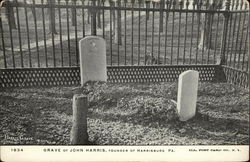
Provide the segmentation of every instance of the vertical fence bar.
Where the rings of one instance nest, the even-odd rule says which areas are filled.
[[[92,8],[94,9],[91,9],[91,35],[97,35],[97,33],[96,26],[97,28],[96,23],[96,8]],[[92,7],[96,7],[96,0],[92,0]]]
[[[121,6],[122,6],[120,1],[117,2],[119,9],[117,15],[117,27],[118,31],[117,35],[118,33],[117,37],[118,37],[117,43],[117,47],[118,53],[117,52],[118,56],[118,65],[120,65],[120,45],[122,45],[122,13]]]
[[[75,55],[76,59],[76,64],[78,67],[79,63],[79,59],[78,44],[78,33],[77,29],[78,31],[77,25],[78,27],[77,20],[77,14],[76,5],[76,1],[77,0],[73,1],[73,3],[74,7],[73,5],[74,10],[75,18],[74,16],[75,26],[75,43],[76,57]]]
[[[233,14],[230,15],[230,20],[229,33],[230,31],[229,35],[228,44],[230,44],[232,40],[231,40],[233,35],[233,31],[232,33],[233,27],[232,29],[233,24],[232,26],[233,20]],[[228,46],[226,58],[227,58],[226,65],[229,64],[230,66],[231,62],[231,59],[232,55],[230,53],[232,48],[233,47]],[[230,47],[231,49],[229,49]]]
[[[54,9],[55,1],[49,1],[50,6],[49,10],[50,8],[50,15],[49,13],[50,17],[51,29],[50,33],[51,31],[52,41],[52,51],[53,55],[52,53],[53,57],[53,66],[56,67],[56,63],[55,50],[54,34],[56,33],[55,28],[55,23],[53,22],[55,18],[52,17],[55,16]]]
[[[85,8],[84,0],[80,0],[82,1],[82,34],[84,38],[85,36],[85,19],[84,6]]]
[[[160,62],[160,55],[161,41],[160,42],[161,38],[161,32],[163,32],[163,23],[164,25],[163,18],[163,11],[165,4],[164,5],[164,0],[160,0],[159,4],[160,2],[160,13],[159,24],[158,39],[158,54],[157,61],[158,59],[157,63],[159,66]]]
[[[214,62],[213,61],[214,65],[216,62],[216,58],[217,46],[218,32],[219,25],[220,21],[220,15],[221,14],[217,13],[217,17],[218,17],[216,25],[215,37],[214,46],[215,49],[214,50],[213,56]]]
[[[110,10],[110,54],[111,58],[110,56],[111,60],[110,59],[111,63],[111,67],[113,64],[113,60],[112,62],[113,57],[112,54],[113,56],[112,51],[112,15],[113,9],[112,11],[113,3],[114,2],[110,1],[110,7],[111,5]]]
[[[125,62],[125,66],[126,65],[127,59],[127,11],[125,8],[124,15],[124,21],[125,19],[124,24],[124,47],[125,55],[124,53],[125,57],[124,55]],[[126,9],[127,5],[127,0],[124,0],[124,6]]]
[[[169,13],[170,12],[166,11],[166,15],[165,26],[165,41],[164,45],[165,47],[164,60],[164,64],[166,64],[166,60],[167,50],[167,42],[168,38],[167,40],[168,29],[167,31],[168,27],[168,23]],[[167,8],[168,9],[169,9],[171,5],[169,0],[165,0],[168,2],[166,2]]]
[[[101,29],[102,28],[101,21],[101,0],[97,0],[98,11],[97,12],[97,23],[98,21],[97,27]]]
[[[209,58],[210,54],[211,45],[212,39],[213,31],[212,27],[213,28],[214,17],[214,13],[211,13],[213,14],[209,16],[209,20],[210,22],[209,27],[209,31],[210,35],[209,33],[208,44],[208,49],[207,56],[208,54],[207,60],[207,64],[209,64],[209,62],[210,56]],[[212,5],[212,11],[216,12],[215,11],[215,3],[213,0]]]
[[[233,15],[234,14],[230,14],[230,21],[229,19],[230,23],[229,28],[229,33],[228,44],[230,44],[233,33],[232,30]],[[230,49],[229,51],[230,46],[228,46],[227,51],[226,58],[226,62],[225,62],[227,66],[228,62],[229,53]],[[233,10],[234,3],[232,3],[232,8]],[[231,58],[231,55],[230,56]]]
[[[209,33],[207,34],[208,31],[207,31],[209,27],[209,14],[211,13],[204,13],[204,22],[205,20],[204,24],[203,29],[202,33],[203,31],[203,35],[202,50],[202,56],[201,63],[203,66],[204,55],[205,45],[206,47],[205,43],[208,39],[207,37]],[[209,0],[206,0],[206,2],[205,6],[206,10],[208,10],[209,4]]]
[[[12,65],[14,69],[16,67],[15,62],[15,57],[14,53],[13,40],[12,25],[9,19],[8,24],[9,28],[10,40],[11,49],[12,59]],[[7,3],[7,7],[8,9],[6,10],[10,11],[11,6],[12,7],[10,3]],[[8,14],[10,14],[9,12]]]
[[[4,0],[1,1],[6,4],[6,11],[8,16],[7,16],[8,18],[7,19],[11,29],[17,29],[16,26],[15,15],[14,10],[14,6],[11,4],[13,4],[13,0],[12,1],[12,2],[9,0],[2,1]]]
[[[140,30],[141,26],[141,11],[139,10],[139,16],[138,29],[138,66],[140,63],[140,35],[141,31],[140,33],[141,28]],[[139,0],[138,4],[139,2],[139,8],[140,10],[141,8],[141,6],[142,0]]]
[[[146,15],[145,26],[145,51],[144,62],[145,66],[147,63],[147,39],[148,35],[147,34],[148,30],[147,25],[148,27],[148,15],[149,17],[148,13],[149,15],[148,11],[146,11]],[[148,6],[150,2],[148,1],[144,2],[146,3],[146,6]]]
[[[193,25],[194,27],[193,23],[194,25],[194,20],[195,6],[195,2],[193,1],[192,5],[193,9],[192,12],[192,16],[191,23],[192,21],[191,25],[192,23],[191,28],[191,40],[190,45],[191,43],[190,48],[190,53],[189,58],[190,56],[189,60],[189,64],[191,64],[192,58],[192,53],[193,39],[193,30],[194,32]]]
[[[3,50],[2,48],[3,52],[4,66],[4,68],[7,68],[7,64],[6,57],[5,48],[4,33],[2,22],[2,19],[0,15],[0,30],[1,34],[2,46]]]
[[[215,10],[215,1],[212,1],[211,5],[208,0],[208,10],[212,12],[209,12],[208,15],[208,31],[209,35],[208,33],[207,44],[207,50],[206,48],[207,55],[207,59],[206,64],[209,64],[211,44],[213,32],[212,27],[213,29],[214,10],[215,12],[214,8]]]
[[[178,45],[177,50],[177,66],[179,64],[179,60],[180,50],[180,41],[181,27],[181,20],[182,10],[181,12],[183,5],[181,0],[179,3],[179,9],[180,9],[179,13],[179,17],[178,32],[178,38],[177,47]]]
[[[223,26],[223,31],[222,40],[220,54],[220,65],[226,64],[225,63],[225,54],[227,42],[228,25],[229,19],[229,14],[230,16],[229,10],[231,2],[232,1],[228,0],[226,2],[226,11],[228,11],[224,14],[225,18]]]
[[[247,27],[247,29],[245,37],[245,41],[244,48],[243,57],[242,68],[240,69],[244,70],[245,61],[245,57],[247,54],[247,47],[249,51],[249,43],[248,45],[249,42],[248,41],[249,37],[248,39],[249,35],[249,27]],[[248,66],[249,62],[247,64],[246,72],[248,70]]]
[[[244,29],[246,16],[246,12],[245,14],[244,12],[243,21],[241,32],[241,36],[240,39],[241,37],[239,51],[239,55],[242,54],[241,51],[242,53],[242,48],[244,33]],[[238,59],[238,65],[241,65],[240,64],[240,56]],[[245,52],[244,54],[243,52],[243,58],[245,56]],[[238,67],[239,70],[239,66]],[[243,60],[244,62],[244,59]]]
[[[26,27],[27,35],[27,39],[28,47],[28,51],[29,59],[28,57],[29,63],[29,67],[32,67],[31,58],[31,52],[30,41],[29,28],[29,24],[27,10],[27,4],[26,0],[24,0],[25,8],[24,6],[25,16]]]
[[[160,21],[159,26],[159,33],[163,32],[163,23],[164,25],[163,20],[163,10],[165,6],[165,5],[164,1],[166,0],[159,0],[158,4],[159,2],[160,4],[159,5],[160,9],[159,13],[160,11],[159,16],[159,23]]]
[[[33,8],[32,6],[34,17],[34,21],[35,35],[36,49],[37,55],[37,59],[38,67],[40,67],[40,55],[39,50],[38,37],[37,24],[36,13],[36,9],[35,4],[36,6],[35,0],[33,0]]]
[[[117,59],[118,63],[118,67],[120,64],[120,46],[122,43],[121,39],[122,35],[122,26],[121,13],[121,9],[120,11],[121,7],[121,2],[119,1],[116,2],[118,8],[117,13],[117,24],[116,29],[117,27],[116,33],[117,31],[116,35],[117,34],[116,36],[117,40],[117,52],[118,58],[117,56],[118,61]]]
[[[237,56],[236,57],[237,54],[238,44],[239,40],[240,30],[237,30],[236,42],[235,53],[234,54],[236,58]],[[242,14],[240,11],[239,16],[239,20],[238,27],[236,28],[241,29],[241,24]],[[239,68],[240,58],[240,52],[238,52],[238,61],[237,68]],[[243,8],[243,2],[241,2],[240,5],[240,10],[244,9]],[[242,25],[243,27],[244,25],[244,21]],[[234,68],[236,63],[236,61],[234,64]]]
[[[187,35],[187,31],[188,17],[188,12],[186,12],[185,17],[185,30],[184,43],[183,58],[183,64],[185,64],[186,50],[186,45]],[[188,9],[189,5],[189,0],[187,0],[186,5],[186,11]]]
[[[90,8],[87,8],[87,23],[90,24],[90,16],[91,18],[90,14],[91,16]],[[87,6],[90,6],[90,0],[88,0]]]
[[[174,28],[175,30],[174,25],[175,15],[175,11],[176,1],[174,0],[173,3],[173,11],[172,15],[173,13],[172,18],[172,30],[171,45],[171,54],[170,63],[172,66],[173,58],[173,49],[174,35]]]
[[[43,32],[44,44],[44,48],[45,52],[44,50],[45,54],[45,66],[48,67],[48,63],[47,52],[48,54],[47,50],[47,46],[46,39],[47,41],[46,34],[46,28],[45,19],[46,21],[45,17],[44,6],[42,8],[42,15],[43,23],[42,21],[43,27]],[[41,0],[41,4],[44,5],[44,0]]]
[[[101,0],[97,0],[98,11],[97,14],[97,23],[98,21],[97,27],[101,29],[102,28],[101,19],[101,14],[102,10],[101,7],[102,9],[101,4]]]
[[[247,48],[249,53],[249,28],[247,28],[247,35],[245,43],[245,50],[244,54],[246,55],[247,52]],[[249,63],[248,61],[246,65],[246,70],[244,70],[249,72],[249,67],[248,69]],[[247,59],[249,60],[249,54]],[[247,38],[248,38],[248,39],[247,40]]]
[[[105,4],[105,0],[102,0],[102,8],[103,6],[102,11],[102,24],[103,34],[103,38],[105,38],[105,12],[104,8]]]
[[[19,14],[19,10],[17,5],[16,7],[16,11],[17,21],[18,33],[19,43],[20,55],[21,67],[24,67],[23,62],[23,58],[22,43],[21,32],[20,23],[19,18],[20,20]],[[15,0],[16,5],[18,3],[17,0]]]
[[[197,18],[198,24],[197,31],[198,29],[197,38],[196,51],[195,60],[195,64],[197,64],[198,56],[199,49],[199,45],[200,31],[200,21],[201,13],[199,13],[201,12],[197,13]],[[200,1],[197,5],[197,10],[200,11],[201,11],[202,1]]]
[[[153,10],[152,13],[152,35],[151,39],[152,37],[151,44],[152,42],[151,47],[151,56],[153,60],[154,56],[154,23],[155,15],[155,11]],[[155,8],[155,2],[151,2],[153,3],[153,8],[154,10]],[[151,61],[151,64],[153,64],[153,61]]]
[[[237,16],[236,18],[237,14],[238,13],[236,13],[233,25],[233,30],[232,35],[231,46],[230,55],[229,66],[231,66],[232,62],[232,55],[233,53],[232,52],[234,45],[235,34],[236,22]],[[232,14],[231,16],[233,16]]]
[[[120,17],[119,18],[120,14],[119,12],[120,12],[119,8],[120,9],[119,1],[115,1],[117,2],[114,2],[114,6],[117,7],[116,11],[114,11],[114,14],[116,14],[116,18],[113,19],[117,20],[115,22],[116,24],[114,29],[115,33],[115,38],[114,38],[115,40],[114,41],[117,45],[117,63],[119,67],[120,55],[119,49],[120,43],[120,39],[119,41],[121,33],[119,26],[120,24],[121,26],[120,22],[121,24]]]
[[[62,29],[61,14],[61,9],[59,6],[58,10],[58,14],[59,24],[59,33],[60,45],[61,59],[61,65],[63,68],[64,64],[63,49],[62,34]],[[58,5],[60,5],[61,0],[58,0]]]
[[[134,64],[133,60],[134,62],[133,58],[134,60],[133,56],[134,52],[133,48],[134,50],[134,44],[133,46],[134,42],[133,43],[134,39],[134,0],[132,0],[132,7],[131,11],[132,17],[131,22],[132,20],[131,25],[132,25],[131,28],[132,28],[131,31],[131,40],[132,38],[131,43],[131,65],[133,65]]]
[[[207,60],[206,64],[209,64],[210,58],[210,54],[211,44],[210,46],[212,39],[212,34],[213,36],[212,32],[212,28],[213,24],[214,15],[210,15],[209,17],[210,21],[209,19],[210,23],[209,26],[208,33],[210,33],[208,39],[207,37],[208,42],[207,46],[208,44],[207,55]]]
[[[69,11],[67,6],[66,11],[66,17],[67,21],[66,19],[67,25],[67,34],[68,48],[68,52],[69,66],[71,66],[71,54],[70,39],[70,35],[69,20]],[[69,0],[66,0],[66,5],[68,5]]]

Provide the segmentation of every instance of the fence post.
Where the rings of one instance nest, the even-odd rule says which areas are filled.
[[[231,0],[227,0],[226,3],[226,11],[227,11],[224,16],[225,16],[225,22],[224,20],[223,24],[224,22],[223,27],[222,42],[221,43],[220,58],[219,62],[217,63],[220,65],[224,65],[226,62],[225,54],[226,50],[227,40],[228,27],[229,17],[229,11],[231,3]]]
[[[87,125],[87,116],[88,104],[87,97],[84,95],[77,94],[73,96],[73,125],[71,131],[70,143],[74,145],[76,145],[87,144],[88,140]]]
[[[94,9],[91,9],[91,35],[97,35],[96,28],[96,8],[92,8]],[[95,7],[96,5],[96,0],[92,0],[92,7]]]

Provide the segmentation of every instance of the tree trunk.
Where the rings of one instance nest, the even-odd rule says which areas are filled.
[[[90,22],[91,12],[89,8],[87,11],[88,14],[87,19],[87,23],[90,24]],[[90,1],[88,0],[88,7],[90,5]]]
[[[76,8],[71,8],[71,9],[72,19],[71,17],[72,26],[76,26]],[[72,2],[72,5],[76,6],[76,0],[72,0],[71,4]]]
[[[6,10],[6,14],[10,28],[11,29],[17,29],[15,21],[14,10],[14,8],[10,6],[12,2],[6,1],[7,5]]]
[[[48,8],[49,23],[49,31],[52,33],[57,34],[55,26],[56,22],[55,24],[55,8],[52,6],[55,5],[55,0],[48,0],[47,2],[50,6],[50,8]]]
[[[146,2],[146,8],[150,8],[150,1],[146,1],[145,4]],[[146,11],[146,19],[148,22],[149,18],[149,11]]]
[[[200,18],[201,19],[197,21],[200,21],[200,27],[201,33],[200,37],[199,46],[198,44],[199,49],[204,49],[202,48],[206,49],[204,50],[211,49],[211,43],[212,45],[211,41],[212,31],[212,26],[211,21],[212,21],[211,17],[212,19],[212,14],[210,13],[204,13],[206,14],[202,14],[199,16]]]
[[[160,21],[159,28],[160,32],[163,32],[163,13],[162,9],[164,9],[165,3],[164,4],[165,0],[160,0],[160,11],[161,9],[160,14]]]
[[[112,18],[113,16],[112,20],[113,18],[112,25],[112,29],[115,35],[116,33],[115,29],[116,31],[116,14],[114,10],[112,10]]]
[[[115,30],[115,44],[116,42],[119,46],[120,45],[122,44],[121,33],[121,11],[119,10],[116,11],[117,14],[117,18]],[[117,2],[118,7],[121,7],[121,3],[119,2]],[[114,24],[115,22],[115,15],[114,16]],[[114,13],[115,14],[115,10]]]
[[[97,24],[98,28],[101,28],[101,10],[98,10],[97,15]],[[98,5],[100,8],[101,4],[101,0],[98,0]]]
[[[96,20],[97,13],[96,15],[97,10],[95,9],[93,10],[91,10],[91,35],[97,35]],[[92,6],[96,6],[96,1],[94,0],[92,0]]]

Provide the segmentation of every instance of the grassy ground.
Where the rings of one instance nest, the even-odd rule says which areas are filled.
[[[180,122],[176,114],[175,105],[171,100],[176,100],[177,90],[177,83],[131,84],[110,84],[90,83],[83,88],[75,87],[28,88],[21,88],[5,89],[0,92],[1,127],[0,132],[0,138],[1,144],[37,144],[35,145],[50,144],[65,145],[69,144],[70,132],[72,124],[72,98],[75,93],[82,93],[88,95],[89,102],[88,119],[88,131],[90,144],[107,145],[215,145],[245,145],[249,144],[249,91],[229,84],[207,83],[203,83],[199,84],[197,108],[197,114],[194,118],[186,122]]]

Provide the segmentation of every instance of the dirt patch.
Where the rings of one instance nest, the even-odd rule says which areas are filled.
[[[245,145],[249,143],[249,107],[248,103],[249,99],[249,91],[230,84],[219,84],[203,83],[199,84],[197,111],[196,117],[186,122],[179,122],[175,106],[171,100],[176,100],[177,92],[177,83],[129,84],[89,83],[84,88],[74,87],[27,88],[21,88],[5,89],[0,92],[0,110],[1,108],[0,140],[2,145],[9,144],[20,144],[41,145],[45,144],[68,145],[72,123],[72,99],[74,94],[83,93],[87,95],[89,100],[88,121],[88,129],[90,144],[105,145],[194,145],[198,144],[207,145]]]

